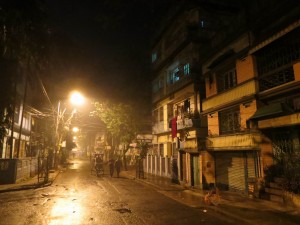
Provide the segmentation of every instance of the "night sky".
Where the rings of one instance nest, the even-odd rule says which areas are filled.
[[[57,61],[51,72],[51,77],[59,83],[61,88],[65,90],[69,88],[78,87],[92,97],[96,97],[121,101],[131,102],[135,104],[151,104],[150,99],[150,85],[151,81],[149,72],[150,58],[150,47],[151,39],[159,21],[170,7],[171,0],[101,0],[87,0],[83,1],[59,0],[46,0],[49,17],[49,21],[52,26],[53,37],[58,43],[58,47],[53,54]]]

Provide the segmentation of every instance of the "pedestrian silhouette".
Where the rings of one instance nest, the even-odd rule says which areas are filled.
[[[115,163],[113,159],[110,159],[108,163],[109,165],[110,172],[110,176],[113,177],[114,169],[114,163]]]
[[[115,166],[117,174],[117,177],[119,177],[119,175],[121,168],[121,161],[119,157],[115,162]]]

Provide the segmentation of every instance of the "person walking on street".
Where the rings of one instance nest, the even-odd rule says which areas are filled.
[[[121,161],[119,157],[118,158],[115,162],[115,167],[117,172],[117,176],[119,179],[119,175],[121,168]]]
[[[114,163],[115,163],[113,159],[110,159],[109,162],[110,176],[113,177],[114,169]]]

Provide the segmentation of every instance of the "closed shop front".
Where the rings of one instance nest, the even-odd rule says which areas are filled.
[[[180,179],[181,181],[185,181],[187,180],[186,177],[186,153],[184,152],[180,152]]]
[[[256,166],[257,163],[256,156],[252,151],[247,152],[245,151],[239,151],[231,152],[225,151],[227,152],[215,152],[215,162],[216,178],[216,182],[217,186],[223,190],[231,190],[243,192],[247,192],[247,185],[248,187],[247,181],[249,177],[257,177],[256,175],[257,171]]]
[[[192,156],[191,154],[191,159],[193,159],[189,162],[191,162],[191,186],[195,186],[196,187],[200,186],[200,170],[199,159],[199,155],[193,154]]]

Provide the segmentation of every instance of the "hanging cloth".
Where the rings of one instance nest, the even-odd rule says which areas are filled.
[[[172,138],[178,137],[177,136],[177,117],[174,117],[172,120]]]

